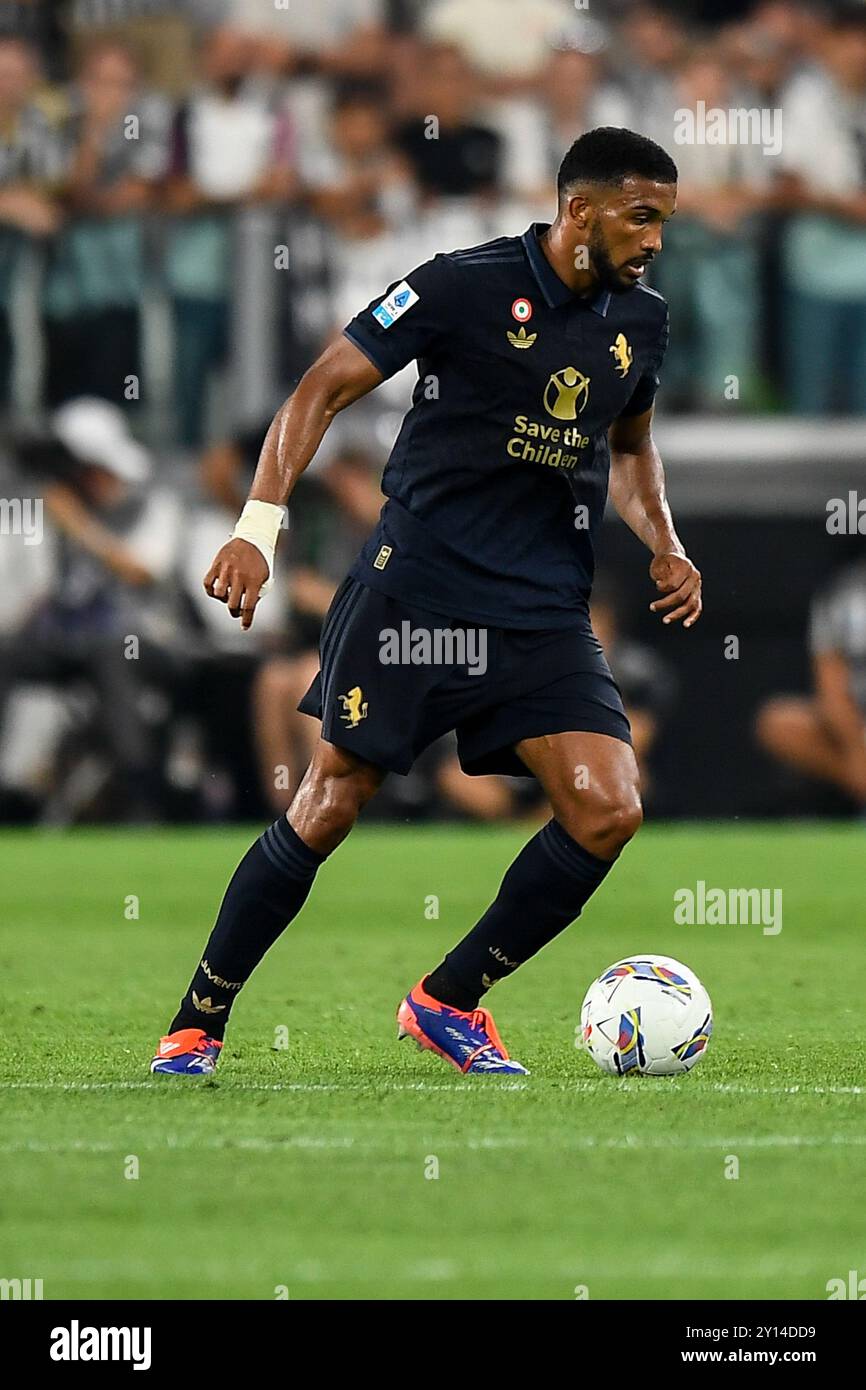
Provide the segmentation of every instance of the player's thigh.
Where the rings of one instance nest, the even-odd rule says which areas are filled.
[[[547,795],[556,818],[579,842],[598,830],[600,823],[619,824],[625,838],[636,832],[641,820],[640,782],[638,767],[632,745],[611,735],[576,731],[568,731],[523,740],[514,746],[518,756],[534,774]]]

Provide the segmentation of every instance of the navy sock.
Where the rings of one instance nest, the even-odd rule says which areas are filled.
[[[317,870],[326,857],[307,847],[283,815],[252,845],[232,876],[204,954],[168,1032],[184,1028],[202,1028],[211,1036],[222,1039],[233,1002],[248,977],[306,901]]]
[[[465,1011],[475,1008],[484,992],[542,949],[574,920],[612,867],[612,863],[598,858],[574,841],[556,820],[551,820],[523,849],[507,871],[496,899],[481,919],[426,980],[423,988],[439,1001]]]

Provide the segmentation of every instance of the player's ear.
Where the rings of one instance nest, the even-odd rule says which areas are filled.
[[[582,230],[587,226],[590,213],[590,205],[588,200],[583,194],[573,194],[567,200],[566,209],[567,216],[574,226]]]

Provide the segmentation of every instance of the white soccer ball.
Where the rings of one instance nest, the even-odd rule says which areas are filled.
[[[581,1010],[582,1046],[603,1071],[620,1076],[633,1074],[668,1075],[689,1071],[704,1056],[714,1023],[710,996],[693,971],[671,957],[647,954],[628,957],[605,970],[587,991]]]

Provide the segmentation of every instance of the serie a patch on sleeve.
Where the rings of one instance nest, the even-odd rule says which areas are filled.
[[[373,312],[373,316],[384,329],[391,327],[401,316],[419,300],[419,296],[405,280],[393,290]]]

